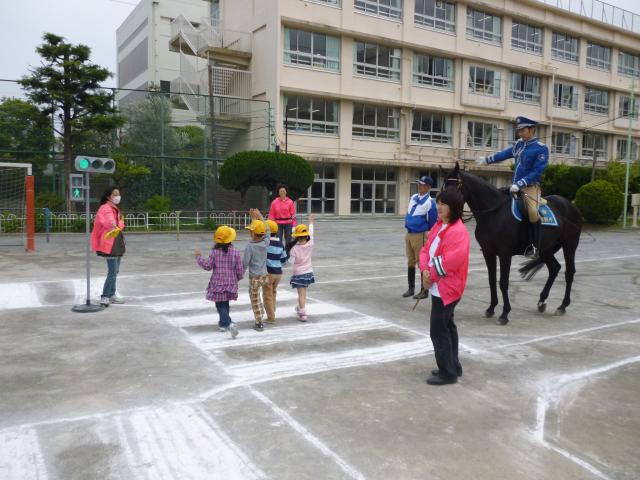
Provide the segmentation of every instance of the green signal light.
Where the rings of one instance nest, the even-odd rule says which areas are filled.
[[[88,169],[90,165],[90,161],[86,158],[81,158],[83,159],[80,159],[78,164],[80,169],[84,170]]]
[[[74,198],[80,198],[81,194],[80,196],[80,190],[76,188],[76,189],[73,190],[73,194]]]

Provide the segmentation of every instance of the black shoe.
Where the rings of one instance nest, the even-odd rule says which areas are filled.
[[[262,323],[255,323],[253,327],[254,330],[259,331],[263,331],[264,329],[264,327]]]
[[[431,371],[431,374],[434,376],[439,376],[440,372],[439,369],[435,369]],[[463,375],[462,368],[461,368],[456,371],[457,376],[460,377]]]
[[[430,385],[441,386],[441,385],[454,384],[458,382],[457,377],[448,378],[444,378],[439,376],[432,376],[426,380],[426,383]]]
[[[424,299],[428,298],[429,293],[428,290],[421,290],[419,293],[413,296],[414,299]]]
[[[406,292],[402,294],[402,297],[407,298],[407,297],[411,297],[413,296],[415,292],[414,289],[410,288],[406,291]]]

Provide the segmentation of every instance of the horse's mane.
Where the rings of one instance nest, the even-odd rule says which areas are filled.
[[[480,190],[480,196],[487,198],[488,195],[495,196],[504,196],[507,192],[496,187],[484,178],[464,171],[459,171],[459,177],[463,184],[467,184],[471,186],[474,190]]]

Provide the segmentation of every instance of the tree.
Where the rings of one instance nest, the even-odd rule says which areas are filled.
[[[128,153],[133,153],[150,157],[165,155],[170,156],[176,151],[179,141],[175,129],[171,127],[172,117],[171,113],[172,109],[169,100],[165,94],[158,92],[151,92],[145,99],[127,106],[123,111],[127,118],[127,123],[123,133],[123,146]]]
[[[281,183],[287,185],[289,196],[294,200],[303,195],[314,180],[314,170],[310,163],[300,156],[294,154],[260,151],[248,151],[238,153],[225,160],[220,170],[219,183],[225,188],[232,190],[239,191],[243,197],[251,186],[264,186],[271,192],[275,192],[276,186]]]
[[[29,99],[39,106],[45,114],[54,114],[59,121],[54,130],[63,138],[64,166],[65,179],[68,178],[73,162],[75,140],[89,131],[105,132],[122,125],[123,119],[116,114],[112,92],[100,90],[100,83],[113,75],[108,70],[89,61],[91,51],[89,47],[81,44],[75,45],[66,42],[63,37],[50,33],[44,33],[43,42],[36,50],[43,60],[43,66],[31,69],[31,75],[23,77],[19,82],[27,92]]]
[[[24,100],[3,98],[0,102],[0,158],[35,160],[42,167],[53,147],[54,139],[50,119],[46,114],[39,110],[37,106]]]

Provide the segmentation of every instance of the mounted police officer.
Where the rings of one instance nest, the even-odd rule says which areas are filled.
[[[522,198],[527,211],[530,224],[530,237],[531,245],[524,251],[526,257],[538,257],[540,230],[540,221],[538,212],[541,196],[540,183],[542,174],[548,165],[549,155],[548,146],[538,140],[536,136],[536,128],[539,123],[519,115],[516,119],[516,130],[520,139],[511,147],[485,157],[480,157],[475,161],[479,166],[503,161],[511,158],[515,158],[515,170],[510,191],[514,194],[519,194]]]
[[[401,296],[406,297],[413,296],[414,299],[419,299],[427,298],[429,292],[421,288],[419,293],[415,294],[415,283],[416,265],[419,261],[420,255],[420,251],[425,243],[430,229],[436,223],[437,217],[437,213],[436,202],[431,198],[429,193],[434,181],[429,175],[425,175],[416,181],[418,188],[418,193],[413,195],[410,199],[406,216],[405,217],[405,227],[407,231],[405,238],[406,255],[408,260],[408,290]]]

